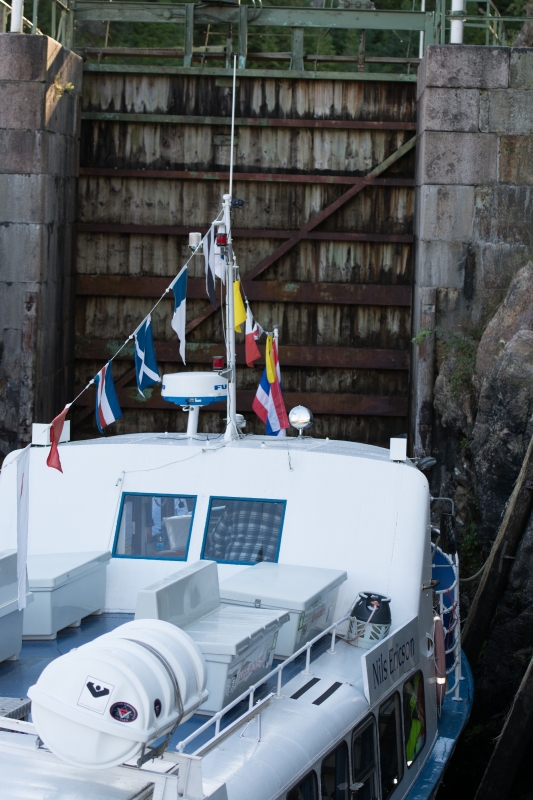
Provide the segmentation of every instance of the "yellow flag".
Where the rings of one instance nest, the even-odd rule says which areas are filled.
[[[276,372],[273,353],[273,335],[268,335],[266,341],[265,357],[266,365],[267,378],[269,383],[274,383],[276,379]]]
[[[240,285],[240,280],[236,280],[233,285],[234,293],[234,320],[235,330],[240,333],[241,329],[240,325],[246,321],[247,316],[246,311],[242,297]]]

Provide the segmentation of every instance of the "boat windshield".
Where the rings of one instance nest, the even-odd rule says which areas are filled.
[[[215,560],[220,563],[254,564],[262,561],[277,562],[286,501],[257,499],[243,499],[212,497],[210,501],[202,558]]]
[[[191,496],[167,495],[124,494],[123,496],[113,551],[113,556],[123,557],[173,559],[184,560],[187,554],[196,498]]]

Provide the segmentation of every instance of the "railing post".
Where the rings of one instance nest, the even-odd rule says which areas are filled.
[[[56,38],[56,5],[55,0],[52,0],[51,5],[51,38],[54,39]]]
[[[73,49],[74,43],[75,22],[74,18],[75,6],[75,0],[71,0],[69,6],[69,10],[66,14],[66,27],[65,46],[69,49]]]
[[[310,661],[311,649],[309,646],[306,651],[306,664],[304,672],[304,674],[311,674],[310,671]]]
[[[291,57],[290,68],[292,70],[304,71],[304,29],[295,27],[291,29],[292,35]]]
[[[277,692],[276,697],[281,697],[282,676],[282,670],[280,669],[278,673],[277,686]]]
[[[192,67],[193,43],[194,21],[194,3],[187,3],[185,6],[185,22],[184,45],[184,56],[183,67]]]
[[[23,0],[12,0],[11,16],[10,31],[13,33],[23,33]]]
[[[2,33],[6,32],[7,24],[7,10],[6,6],[2,5],[0,5],[0,33]]]
[[[239,8],[239,22],[238,45],[238,69],[246,69],[247,49],[248,14],[248,6],[242,4]]]
[[[37,34],[38,16],[38,0],[33,0],[32,21],[32,31],[31,29],[32,34]]]

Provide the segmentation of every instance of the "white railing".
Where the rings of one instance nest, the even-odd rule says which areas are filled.
[[[459,564],[457,554],[451,556],[443,552],[439,547],[435,549],[448,561],[448,565],[440,565],[432,564],[433,569],[445,568],[453,570],[454,580],[450,586],[443,589],[435,589],[439,604],[439,614],[443,624],[445,644],[451,635],[453,643],[445,650],[446,656],[453,653],[453,664],[445,670],[449,683],[453,672],[453,684],[447,689],[446,694],[454,694],[454,700],[460,700],[461,660],[460,616],[459,603]],[[448,609],[445,605],[444,598],[446,594],[452,603]],[[449,628],[444,624],[444,616],[449,614]]]
[[[327,635],[332,634],[331,645],[328,652],[335,653],[335,641],[337,628],[352,617],[348,614],[327,628],[281,663],[259,681],[251,686],[242,694],[218,712],[203,725],[185,739],[179,742],[176,746],[177,752],[183,752],[186,746],[214,724],[215,728],[214,736],[194,752],[195,756],[202,756],[220,741],[225,738],[241,725],[257,716],[258,720],[258,741],[260,741],[261,731],[261,711],[268,705],[274,697],[281,697],[282,679],[283,669],[304,653],[306,653],[306,660],[305,667],[299,674],[310,675],[311,647]],[[233,722],[221,731],[220,727],[222,718],[231,710],[245,699],[249,700],[248,710],[241,715]],[[277,674],[277,692],[272,692],[265,698],[254,704],[254,695],[258,688],[264,685]]]

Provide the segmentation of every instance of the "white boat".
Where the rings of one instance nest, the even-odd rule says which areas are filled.
[[[234,337],[228,334],[228,370],[163,376],[163,397],[190,409],[187,434],[168,432],[117,436],[59,444],[63,472],[47,467],[48,445],[29,448],[28,590],[17,581],[14,559],[19,534],[17,452],[6,457],[0,479],[0,630],[7,636],[0,666],[0,762],[3,797],[41,800],[45,797],[140,800],[350,800],[422,800],[433,796],[473,702],[471,673],[459,647],[458,559],[433,546],[428,481],[406,453],[406,439],[391,440],[391,449],[305,436],[244,436],[235,412]],[[197,433],[199,407],[228,395],[228,427],[218,436]],[[301,407],[291,417],[301,435],[311,418]],[[231,248],[230,197],[225,196],[225,222]],[[228,292],[227,331],[234,330],[232,296]],[[33,601],[19,611],[21,592]]]

